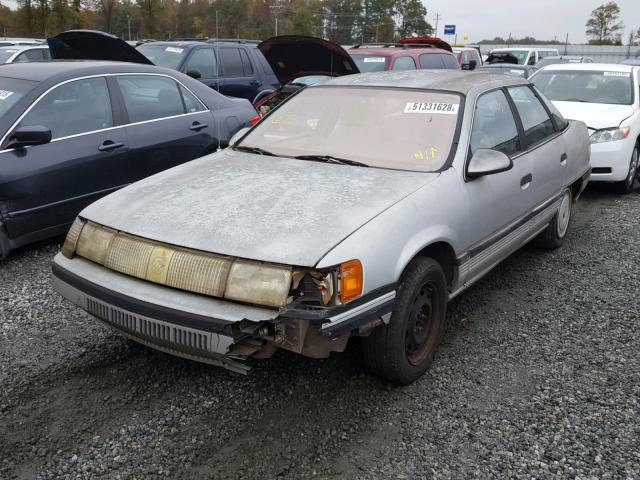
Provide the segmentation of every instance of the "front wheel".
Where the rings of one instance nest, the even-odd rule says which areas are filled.
[[[628,174],[625,180],[618,182],[614,184],[614,189],[619,193],[626,194],[630,193],[633,189],[636,182],[640,183],[640,179],[639,164],[639,148],[637,143],[631,155]]]
[[[535,245],[543,248],[552,249],[556,249],[561,246],[568,230],[571,215],[573,199],[572,192],[568,187],[563,192],[559,208],[552,220],[545,230],[533,241]]]
[[[406,269],[398,288],[396,300],[389,323],[377,328],[370,336],[363,339],[363,351],[365,364],[371,372],[395,383],[405,385],[414,381],[424,374],[431,364],[435,353],[438,349],[445,321],[447,301],[446,279],[442,268],[439,263],[430,258],[419,257],[413,260]]]

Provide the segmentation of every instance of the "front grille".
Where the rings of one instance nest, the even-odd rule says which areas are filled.
[[[92,315],[116,328],[136,337],[141,338],[158,345],[169,346],[188,353],[204,353],[213,352],[211,344],[212,333],[200,331],[168,323],[153,319],[143,318],[103,303],[91,298],[87,298],[87,311]]]
[[[608,167],[595,167],[593,168],[592,169],[592,174],[608,174],[612,173],[612,168]]]

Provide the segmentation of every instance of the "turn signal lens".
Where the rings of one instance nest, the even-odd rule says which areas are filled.
[[[340,265],[340,282],[341,288],[340,299],[343,304],[348,302],[360,296],[363,290],[363,270],[361,262],[358,260],[351,260]]]

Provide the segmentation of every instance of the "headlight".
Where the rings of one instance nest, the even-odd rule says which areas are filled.
[[[614,141],[622,140],[628,137],[630,131],[630,127],[625,127],[621,128],[611,128],[599,130],[595,131],[590,137],[590,143],[593,144]]]
[[[68,258],[71,258],[75,255],[76,249],[80,235],[86,222],[82,218],[76,217],[66,237],[63,245],[61,249],[61,253]]]

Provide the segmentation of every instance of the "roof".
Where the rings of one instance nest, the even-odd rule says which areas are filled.
[[[206,45],[210,46],[214,44],[244,45],[256,47],[258,43],[257,41],[243,40],[238,40],[222,39],[218,40],[212,39],[204,39],[200,40],[176,40],[144,42],[138,46],[151,46],[155,45],[162,46],[173,46],[185,48],[189,47]]]
[[[411,71],[395,71],[375,72],[343,76],[326,82],[317,87],[313,86],[307,88],[320,88],[324,85],[331,85],[336,86],[341,85],[348,86],[397,87],[442,90],[465,94],[466,95],[472,90],[482,91],[494,87],[509,85],[529,84],[528,80],[502,75],[496,75],[488,73],[456,70],[413,70]]]
[[[159,73],[165,71],[170,72],[172,71],[151,65],[146,65],[123,62],[97,61],[66,61],[33,62],[4,64],[0,64],[0,77],[15,78],[40,82],[58,76],[71,78],[84,75],[92,75],[108,73],[143,73],[147,72],[152,73]]]
[[[23,44],[19,45],[12,45],[0,46],[0,50],[10,50],[15,52],[20,51],[26,50],[41,49],[48,49],[49,47],[45,44],[46,45],[38,44],[32,44],[26,45]]]
[[[554,51],[558,51],[558,47],[520,47],[516,46],[505,48],[500,48],[492,49],[491,52],[512,51],[516,50],[523,51],[537,51],[541,50]]]
[[[352,48],[347,51],[351,55],[371,55],[389,57],[397,55],[405,54],[409,52],[413,52],[419,54],[444,54],[451,55],[451,52],[441,49],[430,47],[426,47],[422,48],[418,47],[381,47],[379,48],[358,48],[356,49]]]
[[[540,69],[545,71],[554,70],[565,70],[574,71],[578,70],[591,71],[600,71],[623,72],[632,72],[634,67],[633,65],[621,64],[597,63],[569,63],[565,64],[551,64]]]

